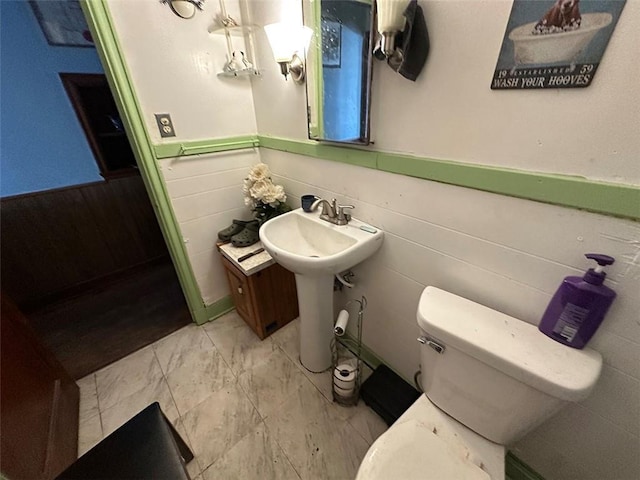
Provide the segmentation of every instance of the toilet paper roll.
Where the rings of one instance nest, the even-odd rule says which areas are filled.
[[[355,388],[356,376],[356,372],[350,364],[340,364],[334,369],[333,376],[333,381],[334,391],[341,396],[348,396],[352,394]]]
[[[345,310],[341,310],[338,315],[334,330],[335,335],[339,336],[343,336],[346,331],[347,326],[349,318],[349,313]]]
[[[334,385],[334,391],[338,396],[343,397],[349,397],[353,395],[355,387],[348,389],[343,389]]]

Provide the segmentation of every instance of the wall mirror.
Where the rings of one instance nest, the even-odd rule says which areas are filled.
[[[373,16],[373,6],[371,1],[361,0],[307,0],[303,3],[305,25],[313,29],[314,33],[307,55],[307,98],[309,138],[324,141],[365,145],[369,144],[369,117],[372,62]]]

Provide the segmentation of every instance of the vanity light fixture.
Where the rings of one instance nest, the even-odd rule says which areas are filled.
[[[294,82],[298,84],[304,83],[305,77],[305,64],[303,58],[312,35],[312,30],[308,27],[299,25],[284,23],[274,23],[264,27],[266,33],[276,61],[280,66],[281,72],[286,78],[290,74]]]
[[[395,39],[397,34],[405,29],[405,18],[403,14],[409,3],[409,0],[376,0],[377,14],[377,29],[381,37],[381,50],[387,58],[392,56],[395,52]]]

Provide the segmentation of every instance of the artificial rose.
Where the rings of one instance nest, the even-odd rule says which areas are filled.
[[[269,178],[271,174],[269,168],[266,164],[262,163],[257,163],[250,171],[248,177],[249,180],[253,182],[263,181]]]
[[[259,180],[254,182],[249,191],[251,197],[259,201],[263,201],[265,203],[270,203],[264,201],[265,196],[269,194],[269,189],[274,185],[268,180]]]
[[[286,200],[286,195],[284,189],[281,185],[274,185],[270,177],[271,174],[267,164],[259,163],[250,170],[248,177],[244,179],[242,189],[244,197],[244,202],[246,206],[253,210],[255,218],[259,221],[260,225],[271,218],[280,214],[290,211],[290,207],[284,203]]]

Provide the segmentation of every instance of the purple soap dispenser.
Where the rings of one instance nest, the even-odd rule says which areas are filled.
[[[598,266],[587,271],[583,277],[573,276],[566,277],[554,295],[547,308],[539,325],[539,330],[551,338],[565,345],[575,348],[582,349],[592,337],[603,320],[605,315],[616,296],[615,292],[603,284],[606,274],[603,270],[605,266],[613,264],[615,259],[609,256],[600,254],[585,254],[586,258],[597,261]]]

